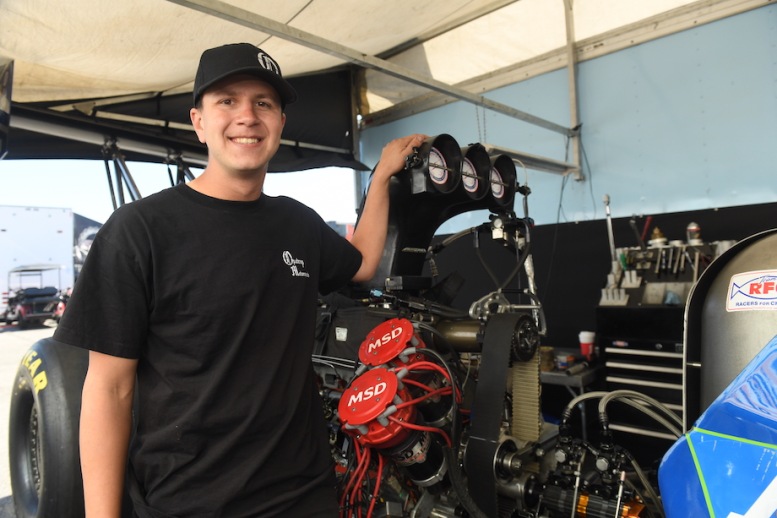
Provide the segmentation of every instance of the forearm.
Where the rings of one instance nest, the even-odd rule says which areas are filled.
[[[87,375],[84,385],[80,423],[80,451],[87,518],[120,518],[124,484],[124,480],[131,426],[132,390],[124,391],[105,387],[96,377]]]
[[[350,242],[362,253],[362,266],[352,280],[359,281],[366,281],[373,277],[381,260],[386,241],[389,209],[389,185],[390,177],[374,176],[369,188],[362,212]]]
[[[389,184],[392,176],[404,169],[406,157],[413,151],[414,147],[421,145],[426,135],[421,134],[416,134],[392,140],[384,148],[381,154],[381,158],[374,171],[363,209],[353,236],[351,242],[362,253],[362,265],[353,278],[354,281],[367,281],[374,276],[381,260],[386,241],[389,212]]]

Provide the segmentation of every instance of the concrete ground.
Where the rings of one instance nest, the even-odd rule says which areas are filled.
[[[13,506],[10,476],[8,442],[9,419],[9,411],[12,389],[18,367],[22,357],[29,347],[41,338],[49,337],[53,334],[56,324],[52,321],[48,321],[46,326],[24,330],[19,330],[15,325],[11,326],[0,324],[0,518],[15,518]]]

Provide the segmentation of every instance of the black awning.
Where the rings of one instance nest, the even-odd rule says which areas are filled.
[[[136,100],[111,103],[110,99],[51,103],[12,103],[7,159],[103,159],[103,143],[115,139],[126,160],[159,162],[180,154],[203,166],[207,150],[197,139],[195,133],[180,126],[190,124],[191,93],[166,96],[150,96]],[[286,107],[287,121],[282,135],[283,145],[270,164],[270,172],[288,172],[333,166],[364,170],[370,169],[355,159],[353,128],[354,115],[351,97],[352,84],[350,70],[340,70],[289,79],[299,93],[299,101]],[[53,108],[68,104],[78,104],[87,109],[62,111]]]

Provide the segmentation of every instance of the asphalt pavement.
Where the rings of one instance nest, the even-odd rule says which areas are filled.
[[[12,388],[16,378],[17,369],[24,354],[30,346],[42,338],[49,337],[53,334],[56,324],[52,321],[48,321],[45,326],[21,330],[17,326],[0,324],[0,518],[15,518],[10,477],[8,442],[9,420],[9,411]]]

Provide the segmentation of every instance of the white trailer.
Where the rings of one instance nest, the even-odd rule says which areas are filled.
[[[35,278],[35,286],[40,280],[43,286],[53,286],[63,290],[73,286],[74,280],[74,216],[71,209],[18,206],[0,206],[0,295],[0,313],[5,310],[9,288],[8,283],[8,273],[13,269],[25,265],[45,263],[62,265],[61,269],[42,272],[43,279]]]

